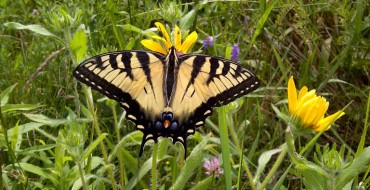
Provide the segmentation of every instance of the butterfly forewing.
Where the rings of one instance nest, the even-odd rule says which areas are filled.
[[[80,64],[74,71],[74,75],[77,79],[96,90],[102,93],[108,97],[119,102],[121,106],[127,111],[127,118],[135,123],[138,129],[142,130],[148,125],[148,121],[154,120],[156,117],[160,117],[164,106],[163,89],[163,64],[164,56],[158,53],[142,51],[123,51],[117,52],[108,53],[96,56],[89,59]]]
[[[194,127],[199,127],[204,125],[204,120],[212,114],[213,107],[218,107],[226,104],[258,88],[259,82],[256,76],[248,70],[243,68],[240,64],[218,57],[214,57],[203,55],[184,55],[179,57],[179,68],[177,82],[178,86],[171,104],[175,114],[190,130],[189,134],[192,134]]]

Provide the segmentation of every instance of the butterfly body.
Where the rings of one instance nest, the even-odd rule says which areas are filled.
[[[184,54],[179,55],[175,48],[171,47],[167,55],[149,51],[124,51],[107,53],[93,57],[84,61],[74,70],[73,74],[77,79],[110,98],[119,102],[121,107],[127,111],[126,118],[135,123],[137,129],[144,133],[139,155],[142,154],[145,143],[149,140],[157,141],[158,137],[167,137],[172,139],[173,143],[180,142],[186,150],[186,140],[188,136],[194,134],[196,128],[203,126],[206,118],[212,114],[213,108],[224,105],[258,88],[259,82],[256,76],[250,71],[243,68],[240,64],[218,57],[204,55]]]

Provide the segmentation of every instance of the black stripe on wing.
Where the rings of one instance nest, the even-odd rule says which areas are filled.
[[[81,63],[73,72],[74,77],[83,83],[98,91],[106,96],[119,102],[121,107],[127,111],[126,118],[132,121],[136,124],[136,128],[142,131],[149,125],[151,125],[151,121],[147,119],[147,115],[143,111],[143,109],[140,105],[131,95],[112,83],[116,78],[109,76],[113,72],[117,72],[117,77],[121,74],[125,74],[125,76],[131,80],[134,80],[133,69],[141,69],[144,71],[147,80],[152,86],[150,76],[151,75],[149,67],[150,61],[148,54],[149,53],[160,59],[164,59],[163,55],[154,52],[138,51],[123,51],[119,52],[114,52],[98,55],[90,58]]]
[[[212,115],[214,107],[219,107],[227,104],[253,91],[258,88],[260,84],[258,79],[254,73],[244,68],[238,63],[219,57],[212,57],[204,55],[184,55],[179,57],[180,64],[190,64],[186,59],[193,59],[192,66],[191,80],[188,85],[188,87],[196,82],[198,75],[203,72],[209,74],[208,79],[201,79],[206,81],[206,85],[213,83],[220,88],[217,89],[220,91],[217,95],[209,97],[209,99],[196,108],[189,118],[187,123],[183,124],[188,130],[187,136],[193,134],[195,128],[203,126],[206,118],[211,115]]]

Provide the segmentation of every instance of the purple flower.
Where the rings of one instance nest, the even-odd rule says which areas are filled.
[[[214,40],[216,39],[212,36],[208,36],[204,39],[203,43],[203,47],[205,48],[210,47],[214,45]]]
[[[32,14],[37,15],[39,15],[39,13],[37,9],[33,9],[32,12]]]
[[[237,62],[239,62],[239,57],[240,51],[239,47],[237,43],[234,43],[233,47],[232,45],[231,56],[231,60]]]
[[[248,16],[245,16],[243,24],[244,23],[245,24],[250,20],[250,16],[246,15]]]
[[[220,169],[220,166],[218,157],[214,157],[213,159],[206,160],[203,165],[203,166],[206,170],[205,174],[209,176],[210,175],[214,174],[218,176],[218,175],[223,174],[223,170]]]

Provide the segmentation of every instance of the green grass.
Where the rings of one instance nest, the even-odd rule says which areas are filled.
[[[361,0],[355,1],[278,1],[274,2],[256,1],[198,1],[194,2],[110,1],[92,2],[69,1],[57,3],[52,1],[5,1],[0,2],[0,97],[1,103],[0,141],[1,189],[153,189],[248,189],[292,189],[311,188],[336,189],[344,186],[348,189],[365,189],[370,186],[369,170],[370,140],[368,135],[370,102],[370,29],[369,2]],[[101,53],[118,50],[143,49],[139,41],[148,37],[148,29],[153,28],[156,21],[164,22],[170,29],[176,24],[184,31],[197,31],[199,37],[191,52],[230,57],[230,47],[237,42],[241,50],[240,62],[244,67],[254,71],[261,81],[261,87],[254,92],[222,108],[218,108],[202,128],[197,129],[197,133],[188,139],[188,158],[184,160],[184,150],[179,144],[174,145],[167,139],[160,140],[158,144],[147,143],[142,158],[138,157],[142,134],[135,130],[135,126],[124,119],[125,113],[116,103],[78,83],[72,75],[73,69],[86,58]],[[330,103],[328,115],[346,107],[345,114],[327,132],[316,134],[311,133],[292,140],[286,132],[287,124],[274,109],[287,114],[287,85],[290,75],[294,75],[297,87],[307,86],[326,98]],[[202,166],[205,160],[218,156],[225,174],[218,176],[207,176]],[[217,36],[214,46],[203,50],[202,43],[207,36]]]

